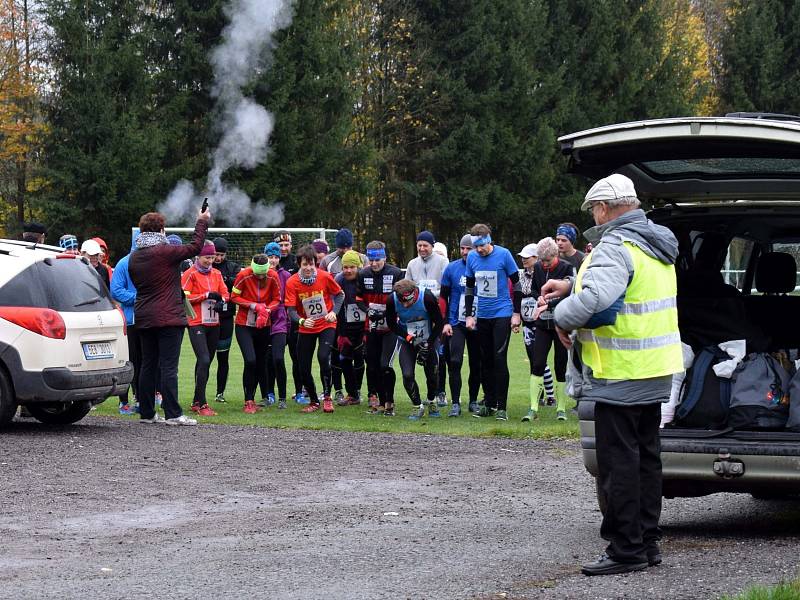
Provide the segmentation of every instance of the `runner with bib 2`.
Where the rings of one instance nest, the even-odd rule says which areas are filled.
[[[301,248],[297,255],[300,266],[299,271],[287,280],[286,285],[285,303],[290,319],[298,324],[297,356],[299,364],[301,380],[309,395],[310,404],[300,410],[307,413],[316,412],[321,407],[311,369],[316,345],[319,340],[317,355],[322,382],[323,393],[322,412],[333,413],[334,407],[330,393],[332,384],[330,356],[336,340],[337,316],[344,304],[345,294],[329,273],[317,267],[317,256],[313,247],[308,245]]]
[[[509,380],[507,353],[511,330],[518,331],[520,324],[521,296],[517,266],[511,254],[506,248],[493,244],[489,226],[477,223],[470,231],[474,248],[467,256],[466,263],[465,310],[471,312],[475,297],[479,298],[475,317],[466,316],[466,326],[470,329],[477,329],[481,348],[482,382],[485,400],[484,406],[474,416],[494,416],[499,420],[508,420],[506,409]],[[509,281],[513,287],[513,301],[509,288]]]
[[[425,408],[421,401],[419,389],[415,379],[415,362],[424,367],[427,386],[427,401],[430,417],[439,417],[440,413],[436,402],[436,392],[438,385],[438,353],[439,339],[444,323],[437,299],[429,290],[420,290],[411,280],[402,280],[395,284],[394,292],[387,302],[386,318],[390,329],[401,339],[399,357],[404,386],[412,402],[413,408],[410,419],[417,420],[424,416]]]

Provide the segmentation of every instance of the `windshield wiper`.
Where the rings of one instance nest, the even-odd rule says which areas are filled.
[[[74,305],[75,308],[87,305],[99,303],[102,299],[98,296],[94,296],[94,297]]]

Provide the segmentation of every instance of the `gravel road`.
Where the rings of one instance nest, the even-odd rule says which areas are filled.
[[[4,497],[0,509],[0,598],[362,598],[665,598],[716,598],[755,583],[772,583],[796,575],[800,501],[757,501],[748,496],[725,495],[665,501],[663,519],[665,564],[634,574],[587,579],[578,567],[602,551],[593,481],[582,467],[577,441],[482,440],[423,436],[296,431],[218,426],[177,428],[92,416],[72,427],[47,427],[34,422],[19,422],[0,436],[0,477]]]

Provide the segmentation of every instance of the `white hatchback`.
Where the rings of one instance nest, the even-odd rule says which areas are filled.
[[[84,417],[93,406],[110,396],[125,393],[133,377],[133,367],[129,360],[124,315],[113,303],[107,288],[93,268],[81,257],[63,253],[60,248],[10,240],[0,240],[0,426],[12,421],[18,405],[24,405],[34,417],[43,422],[60,424],[73,423]]]

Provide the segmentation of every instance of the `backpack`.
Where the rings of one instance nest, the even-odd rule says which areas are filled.
[[[766,429],[782,429],[786,426],[789,415],[789,375],[782,365],[771,355],[764,353],[750,353],[734,370],[728,419],[728,426],[734,429],[755,430]]]
[[[718,377],[712,367],[718,363],[731,359],[728,354],[716,346],[709,346],[704,348],[697,354],[691,367],[687,370],[681,395],[681,401],[676,411],[673,423],[674,427],[709,429],[725,429],[727,420],[731,391],[731,380]]]

